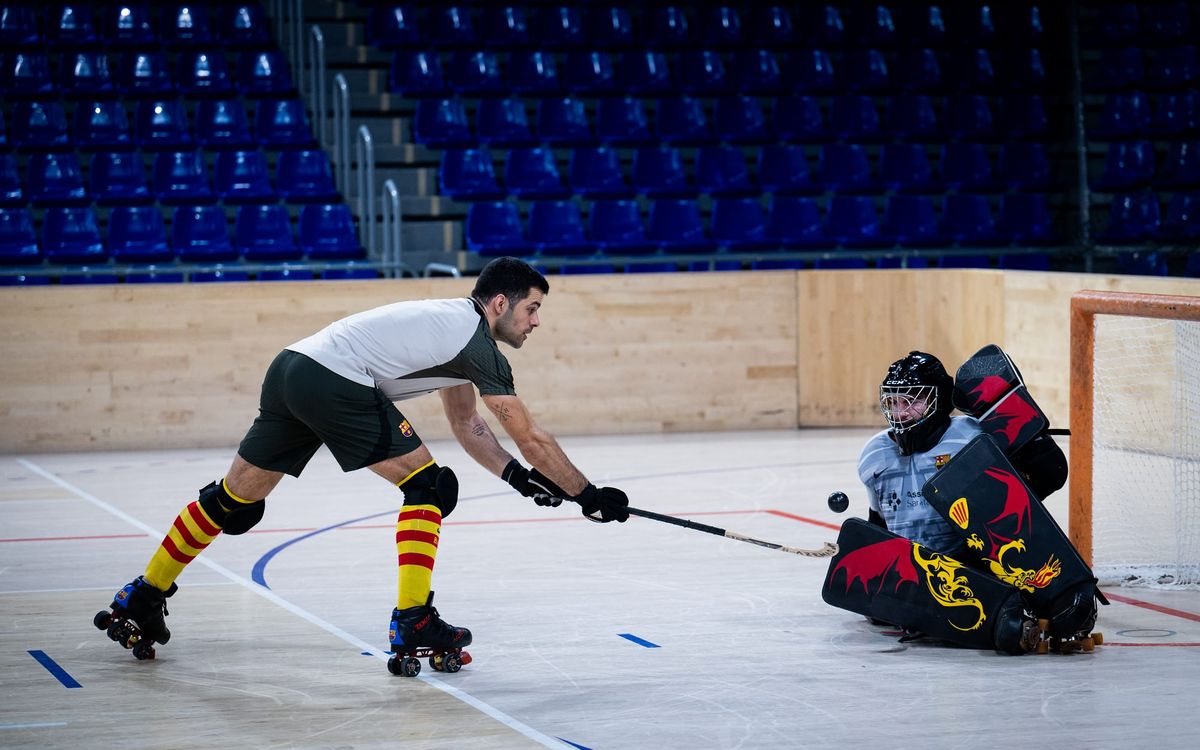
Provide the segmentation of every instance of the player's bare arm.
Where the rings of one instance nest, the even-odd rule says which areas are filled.
[[[517,396],[503,395],[488,395],[482,397],[485,404],[500,424],[517,445],[523,458],[572,496],[582,492],[588,484],[588,480],[571,462],[552,435],[538,426],[521,400]]]
[[[474,460],[497,476],[501,476],[506,465],[513,460],[513,456],[500,445],[490,427],[478,411],[474,388],[471,384],[464,384],[439,391],[443,404],[444,410],[453,433],[460,444]]]

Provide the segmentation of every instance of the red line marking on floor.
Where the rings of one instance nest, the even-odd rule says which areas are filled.
[[[1113,642],[1106,640],[1100,648],[1106,648],[1110,646],[1125,647],[1200,647],[1200,643],[1194,642],[1182,642],[1178,643],[1164,642],[1145,643],[1123,642]]]
[[[1121,595],[1113,594],[1106,591],[1104,593],[1107,598],[1111,600],[1147,609],[1161,613],[1197,622],[1200,622],[1200,614],[1179,610],[1135,599]]]
[[[143,538],[149,535],[140,533],[138,534],[91,535],[89,536],[67,536],[45,537],[19,538],[10,538],[0,539],[0,543],[15,542],[34,542],[57,541],[74,541],[89,540],[112,539]]]
[[[765,511],[767,513],[819,526],[833,530],[840,530],[840,524],[835,524],[793,514],[778,510],[769,509]]]

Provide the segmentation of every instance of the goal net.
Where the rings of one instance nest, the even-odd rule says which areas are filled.
[[[1102,584],[1200,588],[1200,298],[1162,295],[1081,292],[1072,297],[1071,468],[1071,536]]]

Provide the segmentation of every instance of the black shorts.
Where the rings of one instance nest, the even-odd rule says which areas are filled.
[[[284,349],[268,368],[261,390],[259,414],[241,442],[238,452],[246,461],[265,470],[282,472],[298,477],[321,444],[327,445],[344,472],[353,471],[415,450],[423,443],[415,431],[390,400],[377,388],[361,385],[334,373],[303,354]]]

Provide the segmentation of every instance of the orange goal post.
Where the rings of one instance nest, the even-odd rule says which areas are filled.
[[[1072,541],[1104,584],[1200,588],[1200,297],[1093,291],[1080,291],[1071,297],[1069,531]]]

